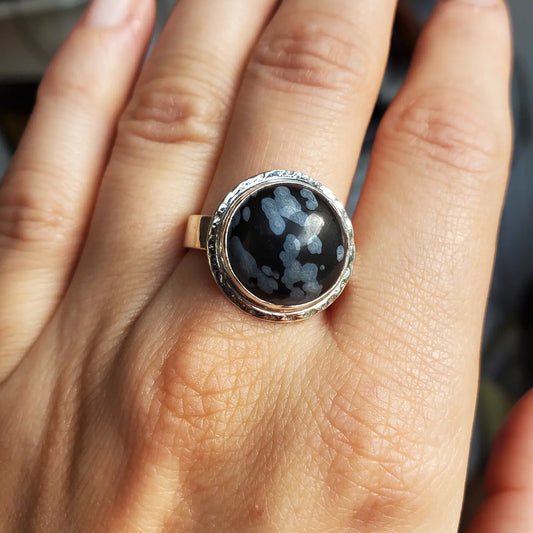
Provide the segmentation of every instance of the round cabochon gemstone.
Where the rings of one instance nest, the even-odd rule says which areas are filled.
[[[319,298],[335,286],[344,269],[345,259],[349,244],[341,223],[329,200],[319,192],[302,184],[272,184],[256,190],[235,210],[230,221],[227,236],[227,257],[233,274],[242,285],[257,298],[270,303],[285,306],[296,306],[309,303]]]

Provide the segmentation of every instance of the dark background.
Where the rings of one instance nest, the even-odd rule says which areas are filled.
[[[472,444],[463,521],[467,523],[482,497],[482,479],[492,439],[513,405],[533,384],[533,175],[532,126],[533,94],[533,0],[508,0],[513,18],[516,54],[512,101],[515,127],[515,142],[511,178],[499,236],[499,244],[484,331],[478,404]],[[37,84],[53,54],[85,7],[87,0],[0,0],[0,177],[7,166],[33,106]],[[400,0],[389,64],[363,149],[348,209],[354,209],[365,174],[377,124],[403,81],[417,35],[437,0]],[[173,0],[159,0],[158,31],[164,22],[173,4]]]

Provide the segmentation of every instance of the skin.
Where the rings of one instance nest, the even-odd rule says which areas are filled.
[[[212,280],[204,254],[182,248],[187,216],[211,212],[227,191],[244,178],[274,168],[298,169],[320,180],[345,200],[385,65],[395,4],[393,0],[285,0],[278,9],[275,0],[180,0],[148,62],[139,68],[152,28],[155,8],[152,0],[131,0],[128,16],[117,25],[96,25],[93,10],[84,16],[46,72],[30,124],[0,189],[0,464],[0,529],[4,532],[316,532],[455,532],[460,512],[476,392],[481,329],[511,151],[509,96],[511,42],[507,10],[501,1],[445,0],[437,7],[418,44],[407,81],[382,121],[354,224],[357,253],[354,276],[340,299],[326,312],[299,324],[270,324],[247,316],[225,299]],[[533,396],[522,401],[498,441],[489,472],[487,497],[469,533],[531,532],[533,488]]]

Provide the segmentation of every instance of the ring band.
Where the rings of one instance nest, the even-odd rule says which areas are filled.
[[[326,187],[299,171],[273,170],[247,179],[229,193],[212,216],[194,215],[189,218],[185,241],[185,247],[206,250],[211,271],[218,286],[231,301],[246,312],[261,319],[277,321],[292,321],[305,319],[328,307],[341,293],[351,276],[355,252],[352,225],[344,207]]]
[[[207,241],[209,236],[209,232],[212,224],[212,217],[203,215],[191,215],[188,219],[187,228],[185,238],[185,247],[194,249],[205,250],[207,249]]]

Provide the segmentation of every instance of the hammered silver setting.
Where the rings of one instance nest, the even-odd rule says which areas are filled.
[[[355,255],[355,248],[352,225],[343,205],[328,188],[301,172],[281,170],[274,170],[254,176],[237,185],[222,201],[213,216],[207,239],[207,255],[211,271],[217,284],[228,299],[244,311],[253,316],[265,320],[283,322],[289,322],[307,319],[330,306],[340,295],[351,277]],[[266,186],[278,185],[287,185],[288,183],[305,185],[315,191],[325,199],[336,216],[348,244],[348,248],[345,254],[342,274],[331,288],[313,301],[301,305],[285,306],[269,302],[259,298],[244,287],[233,271],[227,255],[227,237],[230,223],[235,212],[248,197]]]

